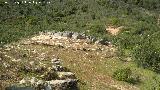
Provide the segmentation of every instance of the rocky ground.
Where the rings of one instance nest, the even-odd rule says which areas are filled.
[[[106,66],[104,65],[107,58],[110,59],[114,59],[116,56],[116,48],[108,41],[101,39],[96,39],[95,37],[87,36],[82,33],[77,33],[71,32],[65,31],[67,32],[44,32],[36,35],[29,39],[24,39],[18,42],[9,44],[2,48],[0,48],[0,63],[1,61],[0,68],[0,89],[4,90],[7,86],[8,88],[6,89],[10,90],[14,88],[21,88],[25,87],[30,89],[27,90],[34,90],[32,89],[41,90],[43,89],[48,90],[74,90],[79,89],[83,90],[87,89],[94,90],[115,90],[119,89],[124,90],[137,90],[138,88],[128,85],[122,85],[118,83],[109,76],[105,75],[107,73],[101,73]]]

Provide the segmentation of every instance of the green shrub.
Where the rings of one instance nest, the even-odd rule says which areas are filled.
[[[154,45],[148,43],[152,43],[150,42],[146,43],[148,42],[144,43],[141,45],[137,46],[137,48],[135,48],[133,52],[133,56],[135,60],[135,61],[138,65],[139,66],[143,66],[141,67],[146,68],[159,73],[160,71],[160,50],[155,47]]]
[[[111,25],[117,26],[120,25],[121,22],[120,22],[119,18],[113,17],[109,19],[111,20],[110,21]]]
[[[94,24],[90,26],[89,27],[90,31],[89,34],[99,37],[101,37],[106,34],[105,27],[104,25],[100,24]]]
[[[113,78],[114,78],[120,81],[124,81],[129,83],[136,84],[138,81],[139,83],[139,77],[135,75],[132,75],[132,71],[128,68],[123,68],[125,69],[120,69],[116,70],[113,74]]]

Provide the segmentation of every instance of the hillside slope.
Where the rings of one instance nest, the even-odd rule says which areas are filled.
[[[33,3],[26,2],[28,3],[21,2],[24,0],[0,0],[0,60],[2,59],[2,62],[12,63],[10,64],[14,66],[14,63],[10,62],[9,58],[3,58],[8,54],[16,58],[24,59],[22,53],[25,51],[24,48],[37,49],[43,48],[45,50],[39,53],[45,52],[48,54],[55,54],[64,60],[64,65],[77,75],[76,76],[82,81],[79,82],[80,88],[85,89],[101,90],[102,89],[126,89],[133,90],[137,89],[148,90],[159,90],[160,74],[160,34],[160,0],[53,0],[55,1],[47,0],[36,0],[33,2],[41,2],[37,4]],[[49,32],[49,31],[53,32],[62,31],[69,31],[82,33],[86,35],[107,41],[111,44],[117,48],[117,52],[111,57],[103,56],[106,57],[101,59],[101,55],[96,55],[98,52],[75,51],[71,49],[67,50],[63,49],[59,46],[53,49],[52,45],[48,45],[44,44],[44,46],[38,44],[22,45],[17,41],[20,41],[38,34],[40,32]],[[139,76],[135,78],[141,79],[139,83],[130,84],[125,80],[118,81],[112,78],[117,69],[130,68],[133,74],[137,75]],[[6,74],[5,69],[1,68],[6,66],[6,63],[2,63],[4,64],[0,64],[1,69],[0,76],[3,76],[2,73]],[[6,46],[11,45],[12,48],[13,43],[13,51],[6,49]],[[12,75],[12,71],[10,69],[6,69],[11,72],[10,75]],[[78,65],[74,66],[74,63],[78,63]],[[108,55],[113,52],[107,52]],[[35,59],[35,57],[32,57],[31,60]],[[19,1],[19,4],[15,3],[15,2]],[[50,56],[45,58],[51,58]],[[66,45],[69,43],[65,43]],[[24,63],[28,63],[27,61]]]

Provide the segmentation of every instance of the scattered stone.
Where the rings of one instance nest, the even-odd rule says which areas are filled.
[[[35,77],[31,77],[33,78],[30,80],[31,85],[35,85],[37,80]]]
[[[19,85],[24,85],[26,86],[31,85],[36,90],[68,90],[69,89],[73,90],[77,90],[77,79],[75,78],[75,74],[74,74],[71,72],[64,71],[64,67],[63,67],[60,65],[61,63],[59,58],[54,58],[51,60],[51,64],[52,62],[54,67],[47,67],[49,68],[40,67],[36,66],[36,69],[34,66],[34,69],[31,65],[34,65],[34,61],[29,62],[29,64],[32,64],[30,65],[26,65],[20,68],[21,70],[22,72],[22,70],[26,73],[30,72],[35,73],[42,73],[41,77],[40,75],[41,80],[37,78],[35,77],[37,76],[30,77],[32,78],[26,77],[28,78],[22,78],[24,79],[20,80],[18,85],[21,84]],[[60,80],[57,80],[58,79]]]
[[[9,64],[4,62],[3,64],[5,68],[9,68],[11,66]]]

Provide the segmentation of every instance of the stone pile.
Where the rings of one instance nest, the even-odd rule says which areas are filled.
[[[71,32],[72,31],[57,32],[53,31],[51,32],[41,32],[39,36],[36,36],[31,39],[32,43],[49,45],[58,46],[64,48],[71,48],[75,50],[88,50],[86,51],[94,50],[98,50],[101,48],[107,48],[105,47],[110,45],[112,44],[108,41],[104,39],[97,39],[97,38],[92,36],[88,36],[83,33]],[[104,49],[100,49],[102,50],[104,50]]]
[[[66,70],[62,65],[61,67],[61,62],[59,58],[54,58],[51,60],[52,66],[53,67],[49,67],[47,71],[40,76],[42,78],[32,77],[24,77],[21,81],[20,79],[18,87],[19,86],[29,86],[34,89],[39,90],[77,90],[77,80],[74,73],[66,71]]]
[[[102,39],[97,39],[96,37],[92,36],[88,36],[83,33],[80,33],[68,31],[60,32],[53,31],[51,32],[41,32],[38,34],[42,35],[49,36],[51,40],[53,38],[54,39],[55,38],[59,38],[59,39],[63,38],[74,39],[74,40],[81,39],[85,39],[93,43],[95,43],[97,41],[98,44],[106,45],[110,44],[110,42],[106,40]]]

